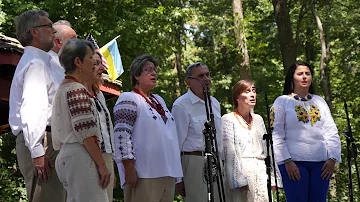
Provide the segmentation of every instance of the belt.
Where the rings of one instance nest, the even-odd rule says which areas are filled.
[[[47,132],[51,132],[51,126],[47,126],[45,130]]]
[[[193,151],[189,152],[181,152],[181,155],[190,155],[201,156],[205,156],[205,152],[201,151]]]

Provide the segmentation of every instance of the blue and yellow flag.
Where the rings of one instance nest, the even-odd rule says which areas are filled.
[[[120,36],[118,36],[116,37],[101,48],[100,47],[100,52],[102,53],[104,57],[107,62],[108,67],[107,71],[109,75],[110,80],[116,80],[124,71],[121,58],[116,39]]]

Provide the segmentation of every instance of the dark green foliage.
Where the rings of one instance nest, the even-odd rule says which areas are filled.
[[[43,9],[47,11],[54,22],[60,19],[66,19],[72,23],[80,38],[84,38],[88,33],[92,33],[101,47],[117,35],[121,35],[118,41],[125,72],[120,78],[123,84],[122,91],[130,91],[131,87],[128,69],[133,59],[140,54],[149,53],[159,60],[160,70],[158,83],[153,92],[162,96],[170,110],[174,100],[181,94],[180,84],[184,82],[183,78],[186,67],[193,62],[201,61],[208,65],[212,80],[212,94],[220,101],[223,115],[232,110],[231,93],[232,86],[239,80],[238,50],[235,41],[232,7],[232,1],[219,0],[205,1],[186,0],[182,1],[168,0],[151,1],[131,0],[104,0],[100,1],[90,0],[45,0],[28,1],[20,0],[0,0],[0,32],[15,38],[14,17],[29,9]],[[360,96],[360,74],[358,61],[360,61],[359,37],[360,5],[357,0],[316,0],[315,9],[323,24],[325,40],[329,51],[325,66],[330,70],[331,92],[340,96],[333,98],[333,116],[337,124],[343,147],[343,161],[334,178],[328,201],[346,201],[348,195],[345,139],[341,134],[347,131],[347,127],[342,98],[347,98],[354,139],[360,144]],[[257,84],[258,94],[255,112],[261,114],[266,122],[266,111],[263,91],[267,92],[270,105],[283,91],[284,71],[272,2],[267,0],[245,0],[243,5],[246,34],[252,77]],[[288,5],[293,35],[297,48],[297,59],[310,62],[315,69],[314,83],[318,94],[322,95],[323,90],[320,84],[319,63],[321,51],[318,29],[311,10],[310,1],[288,0]],[[0,136],[0,201],[16,201],[25,196],[23,181],[16,165],[15,145],[14,137],[10,134]],[[353,168],[355,201],[359,201],[360,193]],[[175,54],[181,52],[181,73],[177,72]],[[118,184],[114,195],[115,201],[122,201],[122,192]],[[116,99],[107,102],[111,112]]]

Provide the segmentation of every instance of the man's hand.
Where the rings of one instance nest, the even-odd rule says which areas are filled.
[[[185,188],[184,182],[179,182],[181,183],[177,183],[176,186],[176,192],[183,197],[186,197]]]
[[[47,182],[51,177],[50,169],[53,168],[54,168],[54,166],[48,156],[44,155],[36,158],[33,158],[33,164],[34,172],[35,176],[37,176],[41,182]]]

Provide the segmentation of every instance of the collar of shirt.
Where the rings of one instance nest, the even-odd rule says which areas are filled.
[[[55,52],[51,50],[47,53],[51,56],[51,58],[53,61],[54,62],[58,65],[55,65],[62,70],[61,71],[65,72],[65,70],[62,66],[59,60],[59,55]]]
[[[200,102],[204,103],[204,100],[200,99],[198,96],[193,93],[191,89],[190,90],[189,88],[187,93],[193,105],[194,104],[198,102]]]
[[[51,58],[51,56],[46,52],[38,48],[31,46],[26,46],[24,49],[24,55],[26,54],[27,56],[35,58],[38,57],[44,61],[45,63],[46,61],[47,66],[49,66]]]

